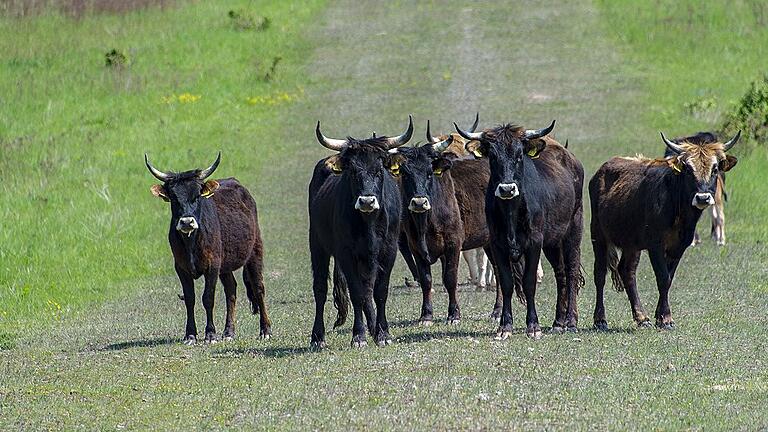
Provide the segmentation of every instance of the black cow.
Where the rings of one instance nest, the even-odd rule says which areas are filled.
[[[217,277],[221,279],[227,300],[226,324],[223,335],[225,340],[231,340],[235,334],[236,282],[233,272],[243,266],[243,278],[253,314],[260,313],[260,333],[262,338],[269,338],[271,334],[271,324],[265,304],[265,290],[262,276],[263,266],[263,248],[258,221],[256,204],[247,189],[234,178],[207,181],[220,163],[220,152],[215,162],[208,168],[177,173],[160,171],[152,166],[145,154],[145,163],[150,172],[163,183],[152,185],[151,190],[154,195],[170,203],[172,214],[168,237],[175,264],[175,269],[182,286],[187,315],[184,343],[192,345],[196,342],[197,332],[194,316],[194,280],[204,275],[205,287],[202,298],[206,314],[205,342],[216,342],[217,338],[213,317],[214,297]]]
[[[588,183],[592,210],[591,235],[595,257],[594,274],[596,289],[596,302],[594,314],[594,324],[597,329],[607,329],[603,296],[606,275],[609,268],[614,288],[627,291],[634,319],[639,326],[652,326],[641,303],[636,286],[636,271],[642,250],[647,250],[655,274],[659,297],[655,315],[657,327],[671,330],[674,326],[669,305],[668,295],[676,270],[684,252],[693,240],[696,224],[704,209],[715,203],[716,184],[720,173],[731,169],[737,162],[736,157],[724,154],[735,145],[741,132],[725,144],[717,142],[712,143],[674,142],[662,137],[663,141],[674,156],[669,158],[652,159],[641,157],[615,157],[604,163]],[[620,259],[617,248],[622,250]]]
[[[408,142],[414,131],[411,117],[405,134],[395,137],[376,137],[360,140],[349,137],[343,140],[326,138],[320,131],[320,123],[317,124],[316,136],[322,146],[340,153],[317,163],[309,187],[310,246],[316,313],[311,338],[311,348],[325,347],[325,326],[323,316],[327,294],[330,258],[334,257],[334,299],[339,311],[336,326],[343,324],[346,317],[346,297],[348,291],[354,310],[352,347],[361,347],[366,344],[365,331],[366,325],[378,345],[391,343],[386,315],[386,305],[391,271],[397,252],[401,213],[400,194],[396,181],[384,166],[389,156],[387,152]]]
[[[422,290],[423,298],[419,324],[431,325],[433,321],[431,264],[441,259],[443,283],[449,295],[448,324],[459,324],[461,314],[456,295],[461,251],[487,246],[489,239],[482,199],[489,175],[488,163],[484,160],[466,159],[462,160],[453,153],[444,153],[455,139],[451,135],[439,140],[430,134],[428,122],[427,131],[428,143],[418,147],[397,149],[391,152],[390,169],[393,175],[400,177],[402,204],[405,210],[402,229],[408,241],[408,250],[414,254],[418,280]]]
[[[469,150],[480,156],[488,156],[490,164],[490,179],[486,193],[485,208],[491,239],[491,251],[498,271],[497,280],[501,287],[503,303],[500,324],[497,334],[498,339],[507,339],[512,333],[511,303],[513,291],[522,289],[527,307],[526,323],[528,336],[538,339],[542,335],[535,306],[537,266],[542,249],[553,268],[557,284],[557,305],[553,331],[577,330],[577,294],[584,281],[580,269],[580,244],[582,232],[582,203],[583,169],[581,163],[567,150],[555,141],[542,139],[554,129],[554,120],[549,127],[539,130],[526,130],[518,126],[504,125],[478,133],[465,132],[456,126],[457,131],[466,139],[475,141],[467,144]]]

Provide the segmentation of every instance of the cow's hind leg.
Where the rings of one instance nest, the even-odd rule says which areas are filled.
[[[593,274],[596,291],[595,305],[593,317],[595,329],[602,331],[608,330],[604,302],[604,290],[608,268],[608,257],[607,244],[602,238],[597,239],[592,239],[592,243],[594,255],[594,261]]]
[[[187,273],[178,267],[175,267],[177,274],[182,285],[183,293],[186,310],[186,325],[183,343],[187,345],[194,345],[196,342],[197,333],[194,312],[195,301],[194,286],[194,279]]]
[[[394,264],[395,254],[393,253],[391,257],[382,257],[382,264],[377,276],[373,294],[374,300],[376,304],[376,319],[375,338],[377,345],[384,346],[392,343],[392,338],[389,332],[388,322],[386,314],[386,303],[387,303],[391,270]]]
[[[236,288],[237,286],[236,281],[232,272],[224,272],[226,273],[221,273],[219,277],[224,288],[226,300],[226,312],[225,327],[223,335],[223,340],[232,340],[235,335],[236,305]]]
[[[542,334],[535,305],[535,297],[537,285],[536,280],[537,267],[541,254],[541,242],[537,245],[535,244],[530,247],[525,255],[525,264],[523,274],[523,289],[526,300],[527,313],[526,316],[526,333],[528,337],[535,339],[540,339]]]
[[[643,307],[637,290],[636,279],[636,271],[641,255],[640,251],[624,249],[621,256],[618,266],[618,271],[629,300],[634,320],[639,327],[648,327],[652,326],[649,318]]]
[[[567,295],[566,274],[562,248],[558,247],[548,247],[543,249],[544,255],[550,263],[553,269],[556,282],[557,291],[556,310],[555,319],[552,328],[552,333],[563,333],[566,329],[566,317],[568,297]]]
[[[248,277],[243,279],[252,300],[252,309],[253,313],[259,313],[260,317],[260,337],[264,339],[269,339],[272,334],[271,323],[266,306],[265,293],[265,287],[263,279],[263,264],[261,255],[254,253],[246,264],[243,272],[248,272]]]
[[[573,332],[577,331],[578,321],[578,296],[581,288],[585,283],[581,265],[581,251],[582,227],[583,223],[582,218],[582,211],[580,207],[575,215],[570,231],[563,241],[563,247],[562,252],[565,266],[567,293],[566,330]]]
[[[325,337],[324,308],[327,298],[329,273],[330,255],[323,250],[317,245],[310,241],[311,261],[312,268],[313,286],[312,286],[315,304],[315,313],[314,322],[311,335],[310,347],[314,349],[320,349],[326,346]]]

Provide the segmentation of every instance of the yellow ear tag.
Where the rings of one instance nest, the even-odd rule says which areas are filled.
[[[343,171],[338,163],[339,162],[337,162],[332,165],[332,170],[335,174],[339,174]]]
[[[434,175],[438,176],[439,178],[442,174],[443,170],[438,168],[433,171]]]
[[[483,157],[482,153],[478,150],[476,149],[471,152],[478,158],[479,158]]]
[[[400,164],[396,163],[390,166],[390,172],[394,175],[396,176],[400,174],[399,171],[399,165]]]
[[[206,190],[205,192],[200,195],[205,198],[209,198],[214,195],[214,191],[212,190]]]
[[[528,151],[527,155],[533,159],[537,159],[539,156],[539,155],[536,148],[534,148]]]
[[[680,174],[682,171],[681,165],[678,161],[678,163],[674,163],[672,166],[673,170],[678,174]]]

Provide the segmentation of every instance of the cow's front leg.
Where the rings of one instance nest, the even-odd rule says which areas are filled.
[[[523,289],[526,300],[527,311],[526,318],[526,335],[534,339],[541,339],[542,333],[537,314],[535,303],[536,285],[537,287],[536,278],[537,268],[541,253],[541,244],[529,247],[525,255],[525,264],[523,274]]]
[[[445,253],[441,258],[443,283],[447,291],[449,298],[449,305],[448,310],[447,323],[451,325],[459,324],[461,319],[461,313],[457,297],[458,277],[458,271],[460,252],[459,247],[448,248]]]
[[[504,340],[510,337],[512,333],[513,318],[512,316],[511,301],[514,290],[514,284],[515,284],[513,271],[509,260],[504,253],[495,253],[495,257],[501,257],[497,260],[496,267],[497,273],[496,277],[500,286],[499,289],[501,293],[501,311],[499,325],[496,336],[496,340]]]
[[[649,250],[649,256],[656,278],[659,297],[657,307],[655,312],[656,324],[657,327],[664,330],[672,330],[676,324],[672,318],[669,304],[668,295],[674,273],[680,260],[667,260],[661,247]]]
[[[205,275],[205,288],[202,296],[202,300],[206,315],[205,342],[210,343],[214,343],[218,341],[218,337],[215,329],[213,312],[214,306],[215,291],[218,274],[218,269],[209,271]]]
[[[422,306],[419,321],[419,325],[429,326],[433,324],[432,288],[431,264],[421,257],[415,254],[414,258],[416,263],[419,281],[422,291]]]
[[[194,312],[195,301],[194,286],[194,279],[188,273],[176,266],[175,268],[183,289],[185,306],[186,308],[186,322],[185,335],[182,342],[187,345],[195,345],[197,333]]]

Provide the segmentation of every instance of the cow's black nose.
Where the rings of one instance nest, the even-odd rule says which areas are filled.
[[[379,205],[378,201],[376,197],[371,195],[367,195],[363,196],[361,194],[358,198],[355,204],[355,208],[363,212],[371,212],[375,210],[379,209]]]

